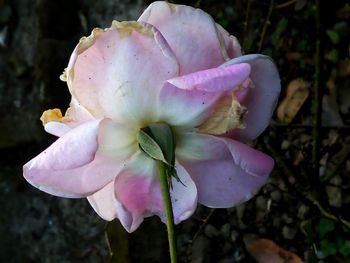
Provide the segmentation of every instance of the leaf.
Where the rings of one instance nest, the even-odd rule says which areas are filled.
[[[320,243],[321,249],[325,257],[332,255],[336,255],[337,253],[337,249],[336,244],[333,243],[328,241],[327,239],[322,239]]]
[[[300,257],[293,253],[283,249],[276,244],[272,240],[266,239],[258,239],[249,242],[246,246],[248,251],[255,259],[259,263],[286,263],[284,262],[293,263],[303,263]]]
[[[294,118],[301,108],[305,102],[309,95],[310,83],[301,78],[291,80],[287,88],[287,92],[286,96],[283,100],[278,107],[277,111],[277,115],[279,120],[286,123],[290,123]]]
[[[161,123],[156,123],[149,126],[149,130],[151,134],[151,135],[160,147],[164,155],[165,159],[168,164],[172,166],[174,165],[175,157],[175,144],[172,130],[171,129],[168,125]]]
[[[334,230],[335,229],[335,225],[333,221],[330,220],[325,218],[321,218],[319,222],[317,224],[315,228],[318,233],[320,237],[321,238],[322,238],[328,233]]]
[[[346,257],[350,256],[350,240],[345,240],[342,238],[338,238],[337,240],[337,244],[338,250],[340,254]]]
[[[152,158],[163,162],[165,166],[165,171],[167,176],[169,188],[170,190],[172,187],[172,176],[179,182],[183,184],[177,174],[175,167],[175,139],[172,130],[170,126],[164,123],[154,123],[149,126],[140,130],[137,136],[137,139],[142,150]]]
[[[339,38],[340,40],[338,32],[334,30],[327,30],[326,33],[330,39],[333,44],[338,44],[339,42]]]
[[[137,140],[142,150],[152,158],[158,160],[163,161],[161,162],[167,163],[165,159],[161,148],[153,138],[144,131],[141,129],[140,129],[137,135]]]
[[[280,19],[276,26],[276,30],[271,34],[271,42],[275,47],[279,45],[282,38],[281,37],[282,34],[285,30],[288,24],[288,20],[284,17],[281,19]]]

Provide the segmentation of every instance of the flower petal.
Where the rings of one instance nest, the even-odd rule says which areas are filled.
[[[131,128],[126,124],[122,124],[114,122],[110,119],[105,119],[101,121],[98,136],[98,146],[99,144],[98,154],[117,161],[122,161],[128,159],[132,155],[139,149],[138,144],[136,138],[136,134],[138,130],[135,127]]]
[[[85,123],[71,130],[61,137],[47,149],[36,157],[24,165],[24,176],[29,183],[43,191],[54,195],[73,198],[80,197],[84,197],[90,195],[111,181],[112,181],[122,165],[108,159],[95,156],[97,149],[97,134],[100,120],[97,120]]]
[[[194,182],[188,173],[185,169],[178,161],[175,165],[176,169],[180,182],[173,177],[172,180],[172,184],[173,188],[171,190],[171,195],[173,210],[175,225],[186,219],[190,217],[194,212],[197,206],[197,188]],[[159,216],[165,224],[166,222],[165,213],[164,212]]]
[[[116,199],[115,195],[114,186],[114,180],[92,195],[87,197],[90,204],[99,216],[108,221],[118,218],[123,226],[127,229],[131,226],[132,220],[131,214],[127,211],[125,209],[120,202]]]
[[[119,173],[115,180],[115,196],[132,216],[132,223],[125,229],[129,232],[135,231],[142,222],[147,211],[147,210],[158,211],[162,211],[162,198],[152,200],[152,195],[159,196],[152,191],[152,184],[156,184],[156,168],[155,161],[140,152],[133,156],[133,157],[123,170]]]
[[[119,122],[147,121],[155,117],[157,103],[150,103],[158,94],[165,80],[178,75],[178,65],[176,59],[168,45],[160,33],[153,26],[135,22],[120,22],[114,21],[111,28],[104,30],[96,28],[88,38],[82,38],[72,55],[67,70],[67,81],[73,96],[96,118],[107,117]]]
[[[246,107],[247,107],[248,111],[246,118],[246,129],[237,129],[229,133],[230,137],[241,140],[250,140],[254,139],[261,134],[268,125],[275,108],[279,95],[281,86],[280,85],[280,80],[278,72],[272,60],[267,56],[255,54],[238,57],[227,62],[222,66],[232,65],[242,63],[249,63],[251,67],[251,72],[250,77],[254,84],[254,88],[250,88],[248,93],[240,103]]]
[[[228,58],[234,58],[242,55],[241,48],[241,47],[236,37],[233,36],[228,33],[221,25],[217,24],[216,24],[220,38],[222,38],[222,42],[225,48]]]
[[[198,202],[210,207],[227,208],[248,200],[256,193],[265,182],[273,167],[274,162],[272,158],[246,145],[234,140],[207,135],[191,133],[182,134],[183,140],[179,141],[177,153],[179,160],[190,174],[198,189]]]
[[[70,126],[64,123],[55,121],[51,121],[44,125],[44,127],[45,131],[49,133],[58,137],[60,137],[62,136],[71,130],[71,127],[68,127]]]
[[[158,1],[151,4],[140,17],[138,21],[143,21],[152,24],[160,31],[167,41],[174,52],[180,64],[180,75],[188,74],[193,72],[216,67],[225,62],[226,54],[223,54],[223,43],[220,43],[221,38],[219,36],[218,30],[215,23],[210,15],[199,9],[187,6],[170,4],[164,1]]]
[[[160,95],[160,107],[163,109],[162,114],[162,118],[168,121],[173,125],[188,125],[197,126],[212,113],[215,107],[215,104],[223,95],[232,97],[230,91],[246,80],[250,73],[250,66],[245,63],[240,64],[236,64],[232,66],[215,68],[194,73],[168,80],[165,84]]]
[[[92,115],[81,105],[80,105],[73,96],[71,100],[70,106],[67,110],[63,118],[60,110],[55,110],[59,112],[56,120],[52,119],[53,120],[44,121],[44,127],[45,131],[53,135],[60,137],[62,136],[73,128],[83,123],[90,121],[94,119]],[[46,115],[44,114],[51,111],[50,110],[44,112],[42,117]]]
[[[155,161],[151,159],[141,152],[134,156],[130,163],[120,172],[115,181],[115,194],[117,199],[122,203],[125,208],[132,216],[132,223],[126,227],[127,231],[132,232],[137,229],[145,217],[152,215],[158,215],[165,223],[165,216],[162,197],[159,183],[157,167]],[[197,191],[194,183],[184,168],[180,164],[176,164],[177,172],[180,179],[183,184],[173,179],[173,188],[170,193],[172,199],[174,218],[176,224],[192,215],[196,208],[197,200]]]

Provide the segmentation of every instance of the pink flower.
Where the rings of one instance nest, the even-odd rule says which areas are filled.
[[[231,36],[206,13],[188,6],[169,4],[165,2],[155,2],[148,7],[137,22],[113,22],[110,29],[94,29],[89,37],[83,37],[73,52],[62,79],[66,80],[72,97],[71,104],[64,117],[58,109],[45,111],[42,118],[46,131],[59,137],[51,146],[24,166],[24,177],[34,186],[45,192],[61,197],[78,198],[86,197],[96,212],[106,220],[118,218],[128,232],[134,231],[147,216],[157,215],[164,221],[165,217],[155,161],[140,150],[136,137],[139,130],[153,123],[164,122],[171,127],[176,137],[175,166],[180,182],[173,178],[171,194],[176,224],[193,214],[198,202],[209,207],[227,208],[247,200],[253,196],[265,182],[274,165],[272,158],[250,147],[242,142],[254,139],[268,126],[280,89],[280,80],[274,64],[268,57],[256,54],[241,56],[240,46],[235,37]]]

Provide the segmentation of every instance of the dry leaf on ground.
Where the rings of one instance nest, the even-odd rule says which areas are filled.
[[[280,247],[271,240],[267,239],[259,239],[248,242],[250,243],[245,244],[248,251],[255,259],[259,263],[303,263],[300,257],[295,254],[291,252],[287,251]]]
[[[310,90],[311,83],[301,78],[299,78],[291,81],[288,86],[286,96],[283,100],[278,107],[277,111],[277,115],[279,120],[286,123],[290,123],[294,118],[308,97]]]

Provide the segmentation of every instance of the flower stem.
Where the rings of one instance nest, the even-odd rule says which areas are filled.
[[[167,228],[168,239],[170,254],[171,263],[177,263],[176,245],[175,241],[174,228],[174,219],[172,205],[169,188],[168,180],[166,172],[165,164],[163,162],[159,161],[156,163],[158,164],[158,168],[160,179],[160,184],[162,195],[165,211],[166,222]]]

